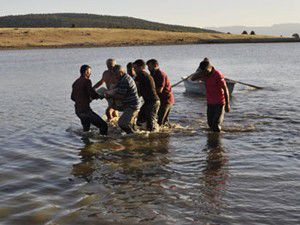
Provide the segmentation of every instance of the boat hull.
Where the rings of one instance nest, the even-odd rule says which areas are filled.
[[[184,80],[184,84],[186,91],[186,93],[196,94],[201,96],[205,96],[206,94],[206,90],[205,83],[200,81],[198,81]],[[235,83],[236,82],[229,81],[227,80],[226,82],[228,89],[230,95],[232,95],[234,89]]]

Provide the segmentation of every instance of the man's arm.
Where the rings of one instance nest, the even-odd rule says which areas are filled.
[[[119,91],[116,89],[108,91],[105,93],[105,98],[121,99],[123,99],[125,96],[125,94],[121,94],[117,92]]]
[[[99,96],[96,92],[92,87],[92,84],[90,80],[88,80],[87,88],[88,94],[89,95],[91,99],[98,99],[99,97]]]
[[[118,99],[122,99],[126,96],[128,89],[128,83],[124,82],[125,81],[120,81],[116,88],[112,90],[106,92],[105,97],[108,98]]]
[[[196,72],[192,74],[189,76],[192,81],[196,81],[199,80],[203,81],[205,76],[203,73],[196,71]]]
[[[155,85],[157,85],[156,87],[156,91],[159,96],[162,92],[165,86],[166,82],[166,75],[164,74],[160,71],[159,70],[157,74],[156,72],[156,77],[157,81],[156,79]]]
[[[230,97],[228,89],[226,84],[226,82],[224,86],[223,84],[223,88],[225,97],[225,102],[226,102],[225,106],[225,110],[226,112],[230,112]]]
[[[74,89],[72,86],[71,101],[72,99],[75,103],[75,98]]]
[[[96,83],[93,87],[93,89],[96,89],[100,87],[105,81],[105,73],[103,73],[101,80]]]

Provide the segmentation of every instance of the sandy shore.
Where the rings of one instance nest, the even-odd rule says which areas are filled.
[[[259,35],[238,35],[228,34],[206,33],[193,33],[171,32],[127,29],[113,29],[91,28],[0,28],[0,49],[17,49],[40,48],[56,48],[79,47],[96,47],[119,46],[148,45],[188,44],[221,43],[264,43],[271,42],[300,42],[300,39],[289,38]]]

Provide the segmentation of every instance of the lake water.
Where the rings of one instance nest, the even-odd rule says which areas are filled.
[[[185,224],[300,224],[300,120],[299,116],[300,110],[300,47],[299,43],[285,44],[184,45],[180,46],[156,46],[107,48],[0,51],[0,224]],[[232,112],[225,115],[224,133],[217,135],[208,132],[206,126],[206,99],[185,94],[183,84],[173,89],[176,103],[169,118],[179,127],[169,132],[123,136],[110,128],[111,136],[107,138],[100,138],[95,131],[86,136],[82,134],[80,122],[74,113],[73,104],[70,99],[71,85],[78,76],[79,67],[86,63],[92,66],[92,82],[96,82],[105,68],[105,59],[112,57],[123,65],[138,58],[157,58],[173,84],[196,69],[200,61],[206,56],[210,58],[215,67],[223,72],[227,77],[265,87],[263,90],[254,90],[237,84],[232,99]],[[91,107],[102,116],[107,105],[106,101],[94,101]]]

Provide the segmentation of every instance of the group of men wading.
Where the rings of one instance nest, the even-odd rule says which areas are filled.
[[[107,69],[103,74],[101,80],[93,86],[90,79],[91,69],[90,65],[83,65],[80,69],[80,76],[73,84],[71,98],[75,103],[75,113],[80,118],[84,131],[89,131],[91,124],[99,128],[101,135],[107,135],[108,130],[108,126],[106,122],[90,108],[90,103],[93,99],[106,98],[108,102],[108,108],[106,109],[107,121],[110,122],[114,117],[118,118],[118,126],[124,131],[129,134],[135,132],[137,127],[145,123],[147,131],[152,131],[156,130],[158,126],[164,126],[169,124],[168,119],[170,111],[174,103],[174,97],[169,79],[166,73],[159,68],[159,64],[157,60],[153,59],[148,60],[146,64],[142,59],[127,64],[127,74],[123,66],[117,65],[115,59],[107,59]],[[208,124],[211,130],[215,132],[220,132],[224,116],[224,112],[230,112],[230,107],[229,94],[223,74],[217,70],[210,64],[206,57],[200,64],[196,72],[189,76],[191,80],[200,80],[206,83],[206,93],[208,106],[207,113]],[[107,89],[97,89],[105,82]],[[140,108],[139,96],[143,98],[143,103]],[[123,112],[119,118],[118,111]],[[150,75],[146,70],[147,65]]]

